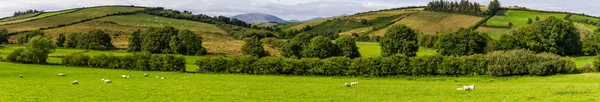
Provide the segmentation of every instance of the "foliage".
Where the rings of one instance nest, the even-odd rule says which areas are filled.
[[[536,54],[535,52],[526,50],[514,50],[510,51],[498,51],[487,54],[487,61],[489,68],[489,72],[491,75],[498,76],[523,75],[547,75],[559,73],[564,73],[562,74],[570,73],[574,73],[576,70],[574,61],[573,63],[569,58],[564,58],[560,56],[548,53],[544,53]]]
[[[600,55],[597,55],[594,59],[593,63],[594,67],[596,70],[596,71],[600,71]]]
[[[358,50],[359,49],[356,44],[356,38],[352,36],[344,36],[337,38],[335,41],[336,44],[339,48],[341,55],[342,56],[347,57],[353,59],[351,58],[356,58],[361,57],[361,56]]]
[[[145,10],[145,13],[153,15],[165,17],[178,19],[182,19],[196,21],[212,24],[230,24],[234,25],[248,28],[251,25],[235,18],[233,19],[223,16],[217,16],[213,17],[203,14],[192,15],[191,13],[183,13],[177,10],[165,9],[161,7],[156,7],[158,8],[149,8]]]
[[[292,39],[283,44],[280,49],[281,55],[285,57],[290,57],[301,58],[302,56],[302,50],[308,46],[310,42],[310,41],[314,36],[314,35],[306,33],[302,33],[300,34],[299,34]]]
[[[93,50],[110,50],[116,48],[112,44],[112,40],[109,34],[108,34],[101,30],[91,30],[86,33],[75,33],[71,34],[67,40],[67,43],[65,47],[70,48],[90,49]]]
[[[141,52],[139,51],[145,52],[169,54],[173,54],[196,55],[204,55],[207,53],[206,49],[202,45],[202,38],[191,31],[187,30],[178,30],[173,27],[167,26],[166,27],[156,28],[150,28],[143,30],[134,31],[129,37],[129,41],[130,45],[128,47],[128,51],[133,52]]]
[[[285,42],[276,38],[263,38],[262,40],[261,38],[261,42],[272,48],[280,48]]]
[[[497,11],[500,10],[501,5],[499,1],[498,0],[494,0],[491,2],[490,3],[488,7],[488,15],[492,15],[496,14]]]
[[[439,37],[438,35],[426,34],[419,34],[418,37],[418,44],[420,47],[433,48],[435,45],[435,43]]]
[[[330,39],[328,37],[322,36],[319,36],[315,37],[310,40],[310,44],[304,49],[302,51],[302,56],[305,58],[326,58],[340,55],[338,46],[336,44],[332,43]]]
[[[56,43],[57,47],[64,47],[64,46],[66,39],[65,35],[62,33],[60,34],[59,35],[57,39],[56,38]]]
[[[47,38],[40,36],[35,36],[30,39],[26,45],[27,46],[23,49],[19,49],[12,52],[7,58],[8,61],[13,62],[26,63],[41,64],[45,63],[49,53],[53,52],[56,47],[52,41]]]
[[[384,35],[380,42],[381,42],[380,45],[382,50],[382,54],[381,55],[385,57],[390,56],[396,54],[403,54],[409,56],[416,56],[416,52],[417,52],[419,47],[417,44],[417,33],[412,29],[404,25],[395,25],[388,29],[388,30]]]
[[[22,36],[17,39],[17,44],[24,44],[28,42],[30,38],[31,39],[32,37],[39,36],[44,36],[44,32],[40,30],[32,30],[34,31],[29,31],[23,34],[22,35]]]
[[[457,32],[448,34],[441,35],[436,42],[435,45],[436,48],[441,55],[446,55],[459,56],[476,54],[481,53],[485,53],[485,49],[488,44],[488,41],[492,39],[486,34],[482,33],[469,29],[465,29],[461,28]]]
[[[429,11],[446,12],[459,13],[463,14],[476,15],[484,15],[484,14],[481,10],[481,6],[480,4],[476,2],[472,2],[465,0],[461,0],[460,3],[456,1],[455,2],[440,0],[438,1],[433,1],[429,2],[427,6],[426,5],[425,10]]]
[[[189,30],[182,30],[178,32],[177,35],[171,37],[171,41],[170,41],[169,45],[171,48],[171,53],[177,54],[192,55],[205,55],[207,52],[205,48],[198,45],[202,45],[202,38],[191,31]]]
[[[25,11],[20,11],[14,12],[12,17],[14,17],[22,15],[30,14],[37,13],[41,13],[45,11],[41,10],[43,11],[33,10],[27,10]]]
[[[261,41],[260,41],[258,37],[250,37],[252,38],[248,38],[244,39],[245,43],[242,47],[241,49],[245,55],[255,56],[258,57],[262,57],[269,56],[269,53],[265,51],[262,45],[263,45]]]
[[[537,52],[547,52],[554,53],[560,55],[577,55],[581,54],[582,46],[579,34],[573,24],[554,17],[551,17],[547,19],[527,26],[520,27],[512,34],[507,34],[502,36],[500,40],[501,42],[501,48],[506,49],[518,49],[525,48]]]
[[[71,66],[90,67],[95,68],[118,69],[135,70],[154,71],[176,71],[185,72],[185,58],[180,55],[163,55],[147,53],[134,53],[133,55],[121,56],[108,55],[102,54],[91,57],[87,55],[79,54],[75,54],[63,57],[63,65],[67,66]]]
[[[136,30],[130,34],[128,38],[128,42],[129,42],[127,51],[130,52],[137,52],[141,51],[142,47],[141,49],[142,45],[141,46],[142,42],[142,39],[140,35],[141,35],[141,30],[139,29],[137,30]]]
[[[0,29],[0,44],[10,43],[8,41],[8,39],[9,35],[7,30],[5,29]]]
[[[243,56],[224,58],[226,57],[213,57],[197,60],[196,64],[199,68],[196,71],[201,72],[230,73],[238,73],[268,75],[308,75],[331,76],[394,76],[398,75],[421,76],[436,75],[453,76],[476,75],[511,76],[512,75],[547,75],[561,73],[572,73],[576,71],[574,63],[567,58],[548,53],[536,54],[530,51],[522,50],[515,50],[513,51],[500,51],[485,55],[477,54],[469,56],[461,56],[459,57],[435,55],[431,56],[424,56],[410,57],[400,54],[393,55],[388,57],[366,58],[365,57],[352,59],[345,57],[332,57],[323,59],[311,58],[304,58],[300,59],[280,57],[265,57],[261,58],[250,56]]]

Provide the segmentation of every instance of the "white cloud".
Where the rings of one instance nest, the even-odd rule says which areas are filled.
[[[187,10],[196,13],[200,13],[214,16],[219,15],[231,16],[244,13],[264,13],[276,15],[284,19],[308,19],[316,17],[324,17],[335,16],[345,14],[353,14],[359,12],[389,8],[408,6],[426,5],[429,0],[0,0],[0,17],[11,16],[15,11],[31,9],[50,11],[60,10],[79,7],[84,7],[104,5],[132,5],[156,7],[158,6],[178,10]],[[518,5],[538,9],[565,11],[590,14],[596,16],[600,15],[599,7],[593,4],[600,2],[600,0],[579,0],[576,2],[565,0],[544,0],[544,3],[537,0],[501,0],[502,5]],[[485,5],[491,0],[473,0]]]

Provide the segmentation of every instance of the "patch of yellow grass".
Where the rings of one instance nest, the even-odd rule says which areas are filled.
[[[307,26],[313,26],[318,25],[322,23],[328,21],[326,20],[331,20],[335,18],[322,18],[324,19],[314,20],[300,24],[293,26],[289,28],[283,30],[285,31],[300,30]]]
[[[354,33],[361,34],[366,33],[372,30],[374,28],[372,27],[363,27],[365,28],[360,28],[347,31],[339,33],[341,35],[352,35]]]
[[[470,27],[474,25],[479,21],[483,19],[482,17],[473,16],[448,13],[435,12],[423,11],[424,12],[417,13],[403,19],[399,21],[399,24],[403,24],[409,27],[428,34],[435,34],[438,32],[444,33],[457,31],[456,30],[459,28],[465,28]]]
[[[225,35],[228,33],[222,29],[221,29],[214,25],[206,23],[193,21],[184,20],[168,18],[156,16],[145,14],[133,14],[135,15],[130,15],[112,16],[99,19],[95,20],[98,21],[109,21],[117,23],[122,25],[139,26],[148,26],[155,27],[170,26],[174,27],[178,29],[187,29],[192,31],[206,33],[221,34]]]

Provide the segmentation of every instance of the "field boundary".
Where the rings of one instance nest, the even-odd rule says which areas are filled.
[[[73,11],[60,14],[53,15],[40,18],[29,20],[21,22],[11,23],[9,23],[1,25],[0,26],[2,26],[16,24],[30,22],[35,21],[37,20],[46,18],[51,17],[57,16],[61,15],[68,14],[79,11],[85,8],[74,8],[75,10]],[[38,16],[42,14],[41,12],[40,14],[35,16],[29,17],[28,18],[30,18]],[[57,12],[61,12],[59,11],[54,11]],[[46,12],[49,13],[51,12]],[[25,19],[26,19],[26,18],[22,18]],[[69,8],[68,10],[70,10]],[[62,9],[61,11],[63,11]]]
[[[46,12],[40,12],[42,13],[38,13],[30,17],[22,18],[20,19],[25,19],[35,17],[40,15],[44,13],[48,13]],[[15,19],[11,20],[4,21],[2,22],[7,22],[17,20],[21,20],[19,19]],[[0,20],[1,20],[8,18],[12,18],[10,17],[6,17],[4,18],[0,18]],[[57,12],[56,10],[55,12]],[[14,17],[14,16],[13,15],[13,17]]]

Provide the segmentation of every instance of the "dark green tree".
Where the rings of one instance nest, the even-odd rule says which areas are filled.
[[[135,31],[130,34],[128,38],[129,45],[128,46],[128,52],[137,52],[141,51],[142,47],[142,38],[141,33],[142,31],[138,29],[138,30]]]
[[[448,34],[441,35],[436,42],[435,47],[441,55],[461,56],[481,53],[485,53],[485,50],[484,50],[487,45],[490,38],[487,34],[482,33],[469,29],[460,28],[457,32]]]
[[[65,43],[64,47],[71,48],[76,48],[79,40],[78,37],[78,36],[82,34],[80,33],[71,33],[68,37]]]
[[[56,43],[57,47],[64,47],[64,46],[66,39],[65,35],[62,33],[60,34],[59,35],[57,39],[56,38]]]
[[[144,36],[142,46],[142,51],[147,51],[153,53],[169,53],[170,51],[169,44],[172,36],[177,34],[178,30],[173,27],[167,26],[168,27],[156,28],[150,28],[143,34]]]
[[[537,52],[549,52],[554,53],[560,55],[577,55],[581,54],[582,46],[579,33],[571,22],[567,22],[561,19],[554,17],[549,17],[549,18],[533,24],[520,27],[515,31],[511,34],[503,35],[500,40],[501,42],[501,48],[506,49],[518,49],[525,48]]]
[[[250,37],[252,38],[248,38],[244,39],[245,43],[242,47],[242,49],[241,49],[245,55],[249,55],[258,57],[262,57],[269,56],[269,53],[263,49],[262,42],[261,42],[258,37]]]
[[[501,5],[499,1],[497,0],[495,0],[491,2],[490,3],[488,7],[488,15],[493,15],[500,9]]]
[[[310,41],[314,36],[313,34],[303,33],[296,35],[294,38],[288,41],[280,47],[280,54],[285,57],[290,57],[301,58],[302,56],[302,50],[308,46],[310,42]]]
[[[53,52],[56,47],[54,43],[49,39],[42,36],[36,36],[29,39],[28,38],[28,43],[26,43],[26,47],[23,49],[15,50],[7,59],[12,62],[29,63],[34,63],[36,64],[45,63],[49,53]]]
[[[509,22],[508,25],[508,27],[513,27],[513,23],[511,22]]]
[[[316,37],[311,39],[310,43],[302,52],[303,57],[308,58],[321,58],[321,59],[340,55],[339,50],[339,48],[335,44],[331,42],[330,38],[323,36],[318,36]]]
[[[33,31],[29,31],[25,33],[19,38],[17,39],[17,43],[19,44],[23,44],[27,43],[30,38],[37,36],[42,36],[44,35],[43,31],[39,30],[35,30]]]
[[[202,45],[202,38],[196,35],[196,34],[189,30],[182,30],[178,32],[176,36],[172,36],[170,44],[169,44],[171,48],[171,52],[175,54],[194,55],[204,55],[208,52],[206,50]]]
[[[538,21],[540,20],[539,16],[536,16],[535,20]]]
[[[341,55],[345,57],[352,58],[356,58],[361,57],[361,56],[358,50],[359,49],[356,44],[356,38],[352,36],[343,36],[338,38],[337,38],[335,42],[341,52]]]
[[[381,39],[380,44],[382,52],[381,56],[385,57],[397,54],[403,54],[407,56],[416,56],[416,52],[418,51],[419,47],[417,41],[417,34],[415,31],[408,27],[404,25],[395,25],[388,29],[388,30]]]
[[[533,22],[534,21],[530,18],[528,18],[527,24],[532,24]]]
[[[6,29],[0,29],[0,44],[8,43],[8,36],[9,38],[8,31]]]

